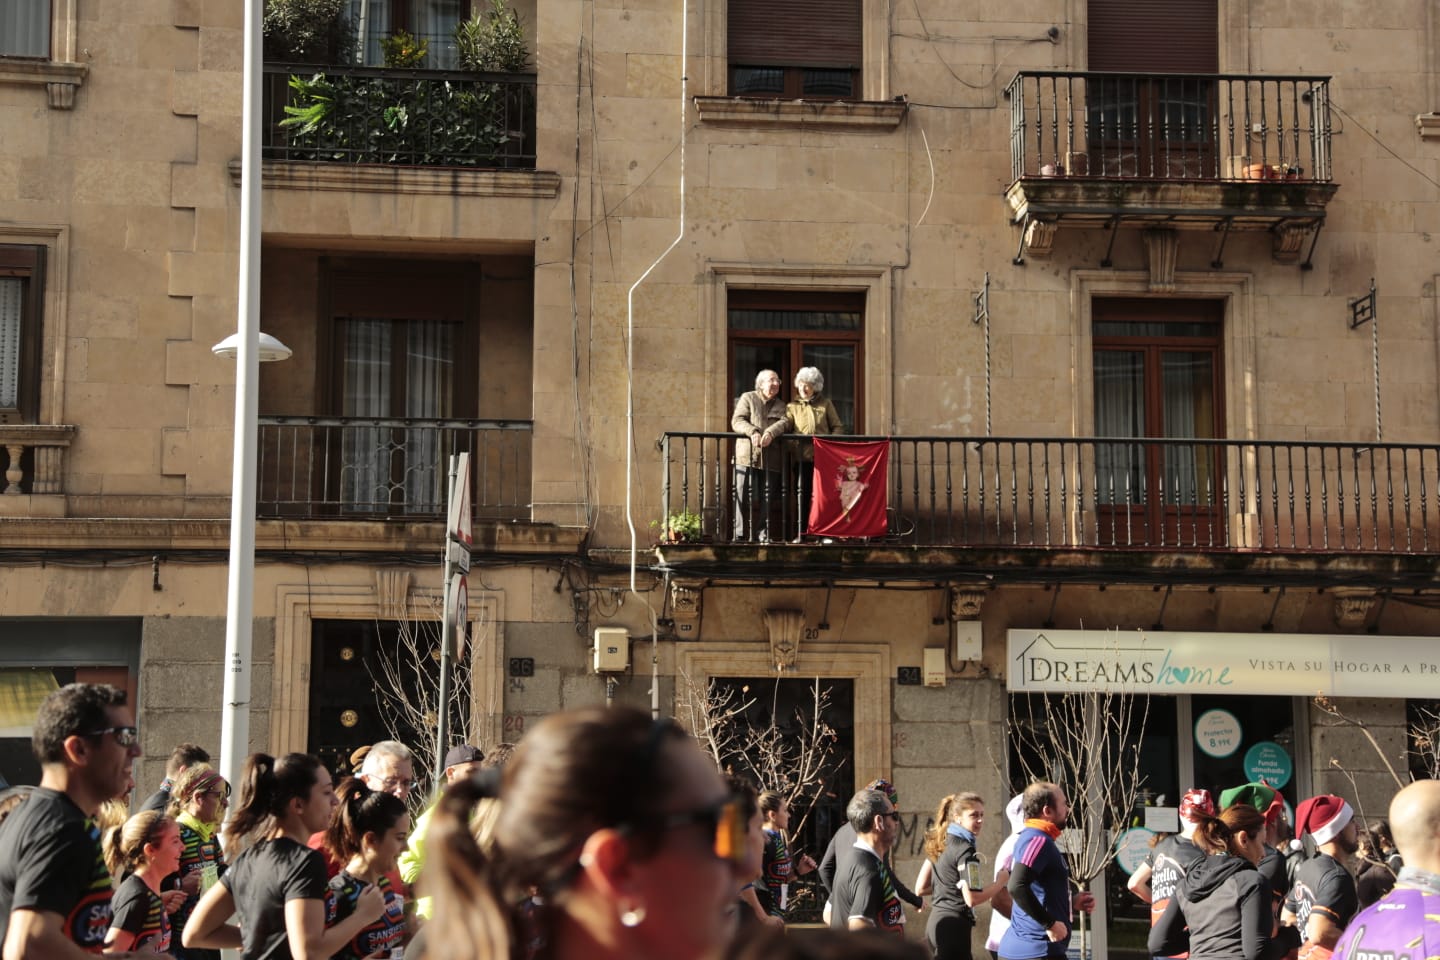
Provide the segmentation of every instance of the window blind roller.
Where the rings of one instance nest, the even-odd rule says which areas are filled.
[[[863,62],[861,0],[728,0],[728,60],[733,65],[844,67],[859,68]]]

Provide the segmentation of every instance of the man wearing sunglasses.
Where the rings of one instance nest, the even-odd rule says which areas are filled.
[[[843,871],[854,850],[857,835],[853,826],[847,822],[840,827],[829,842],[817,870],[826,892],[827,901],[824,908],[824,921],[830,923],[833,904],[833,890],[837,873]],[[900,898],[918,911],[923,909],[924,900],[910,890],[893,870],[890,857],[887,852],[884,857],[886,867],[891,870],[891,879]],[[898,809],[898,795],[893,785],[885,778],[878,778],[867,784],[867,789],[879,791],[888,798],[893,808]]]
[[[38,710],[31,744],[43,770],[40,784],[0,826],[0,925],[3,960],[65,960],[99,953],[111,921],[111,878],[103,859],[95,815],[102,802],[125,794],[133,787],[132,764],[140,753],[138,734],[123,691],[104,684],[70,684],[47,696]]]
[[[831,927],[840,930],[861,930],[873,928],[903,936],[905,917],[893,874],[887,864],[888,855],[899,833],[899,814],[887,796],[878,790],[862,789],[851,800],[846,808],[847,818],[856,833],[854,848],[835,874],[832,896]]]

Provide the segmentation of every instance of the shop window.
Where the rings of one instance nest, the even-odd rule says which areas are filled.
[[[1406,699],[1406,720],[1408,743],[1408,762],[1411,775],[1414,779],[1440,779],[1440,699]]]
[[[861,97],[863,0],[727,0],[729,94],[734,96],[793,99],[856,99]]]
[[[0,423],[34,423],[38,415],[39,395],[41,332],[43,315],[45,247],[18,245],[0,245]]]

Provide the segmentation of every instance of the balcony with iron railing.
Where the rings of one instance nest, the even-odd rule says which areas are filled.
[[[262,151],[265,159],[327,163],[533,170],[536,162],[536,77],[532,74],[512,74],[268,63],[264,66]]]
[[[979,551],[992,558],[1006,553],[1091,555],[1081,563],[1103,563],[1100,555],[1188,555],[1225,565],[1228,558],[1283,555],[1321,562],[1366,555],[1384,559],[1440,557],[1440,445],[1167,439],[940,437],[842,438],[889,441],[886,534],[868,542],[805,536],[799,452],[808,438],[786,434],[771,500],[760,483],[760,502],[740,505],[734,499],[733,433],[669,432],[662,437],[664,518],[691,515],[703,553],[761,549],[782,563],[786,551],[831,550],[859,546],[886,552]],[[736,510],[752,510],[746,529],[765,527],[772,542],[759,549],[736,538]],[[683,557],[686,544],[665,545],[667,559]]]
[[[532,422],[527,420],[490,420],[260,416],[257,461],[257,516],[262,519],[404,520],[423,521],[443,519],[446,507],[450,455],[468,451],[472,466],[472,518],[476,521],[527,521],[531,518],[530,501]]]
[[[1005,90],[1011,113],[1011,184],[1006,193],[1013,221],[1022,225],[1022,247],[1016,258],[1046,256],[1060,227],[1116,229],[1125,226],[1161,226],[1183,229],[1276,231],[1276,259],[1299,260],[1299,237],[1316,234],[1336,185],[1332,182],[1329,77],[1185,74],[1128,74],[1061,71],[1022,71]]]

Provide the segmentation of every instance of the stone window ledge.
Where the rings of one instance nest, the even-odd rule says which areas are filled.
[[[69,62],[0,58],[0,84],[43,85],[47,88],[49,106],[54,109],[73,109],[75,94],[89,70],[86,64]]]
[[[262,163],[262,186],[267,189],[278,189],[459,196],[553,198],[558,195],[561,178],[554,172],[526,170],[479,170],[267,160]],[[238,159],[228,163],[232,183],[239,186],[243,167]]]
[[[1421,114],[1416,117],[1417,128],[1423,140],[1440,140],[1440,111],[1426,114]]]
[[[904,100],[884,101],[793,100],[698,96],[693,99],[702,122],[731,124],[847,128],[862,128],[885,131],[897,128],[908,108]]]

